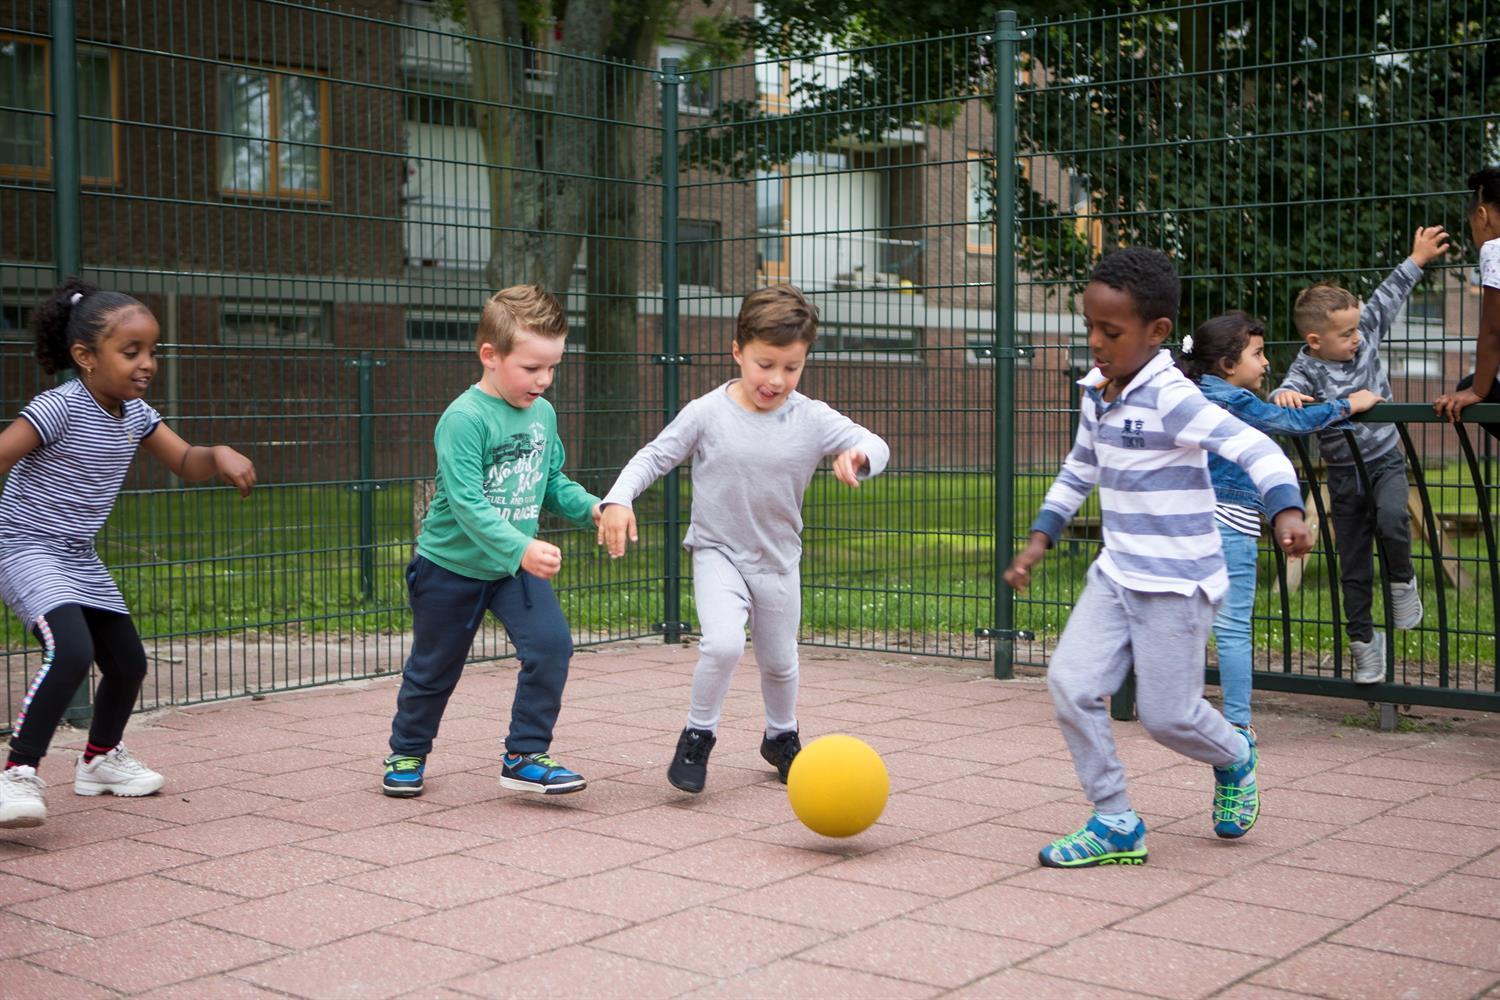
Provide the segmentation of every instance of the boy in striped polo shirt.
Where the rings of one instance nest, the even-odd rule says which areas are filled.
[[[1138,718],[1154,740],[1214,768],[1213,820],[1219,836],[1242,837],[1259,817],[1254,734],[1235,727],[1203,699],[1203,652],[1214,615],[1229,585],[1214,515],[1215,497],[1207,467],[1207,453],[1216,453],[1244,468],[1265,500],[1277,543],[1292,557],[1312,548],[1294,468],[1273,441],[1212,403],[1176,368],[1162,344],[1173,328],[1180,299],[1180,282],[1171,261],[1158,251],[1133,246],[1107,255],[1097,266],[1081,298],[1095,368],[1079,381],[1083,391],[1076,441],[1033,524],[1029,544],[1015,556],[1003,578],[1015,590],[1027,589],[1032,571],[1097,484],[1100,491],[1104,545],[1050,660],[1047,683],[1082,786],[1096,810],[1082,828],[1043,847],[1039,861],[1048,868],[1145,863],[1145,825],[1131,807],[1104,702],[1135,668]]]

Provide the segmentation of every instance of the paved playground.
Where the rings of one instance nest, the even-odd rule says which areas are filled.
[[[1042,680],[991,681],[983,667],[805,648],[800,714],[805,737],[842,730],[880,749],[892,774],[892,799],[879,824],[843,843],[806,832],[758,755],[759,693],[753,666],[739,671],[702,796],[679,794],[663,777],[685,710],[693,648],[626,643],[578,653],[554,751],[591,780],[586,792],[547,801],[497,788],[497,735],[511,696],[513,662],[472,667],[451,704],[420,800],[388,799],[377,790],[396,678],[155,713],[132,726],[129,744],[169,778],[166,793],[147,800],[74,797],[67,750],[44,761],[52,819],[38,830],[0,832],[0,997],[490,997],[1208,997],[1500,997],[1500,737],[1464,732],[1378,733],[1300,711],[1259,710],[1265,813],[1245,842],[1220,842],[1209,829],[1210,771],[1155,746],[1134,723],[1116,725],[1137,808],[1151,827],[1147,867],[1063,872],[1038,869],[1036,849],[1086,816]]]

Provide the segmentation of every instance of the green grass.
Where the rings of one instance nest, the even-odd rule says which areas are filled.
[[[361,568],[360,495],[333,484],[263,486],[246,502],[221,488],[124,494],[100,540],[100,551],[117,578],[145,637],[294,630],[302,634],[401,631],[409,626],[402,571],[412,551],[412,483],[398,483],[366,497],[372,572],[367,593]],[[804,627],[812,634],[858,645],[910,646],[945,651],[945,637],[967,638],[976,627],[994,626],[994,494],[990,476],[977,473],[890,473],[851,491],[828,476],[817,476],[804,502]],[[661,519],[662,495],[658,486],[638,503],[643,544],[613,561],[594,545],[592,531],[554,530],[546,536],[564,548],[564,570],[555,582],[568,617],[581,632],[600,639],[648,634],[665,617],[666,535]],[[1428,617],[1421,631],[1404,634],[1397,658],[1435,672],[1445,644],[1454,669],[1478,682],[1478,665],[1495,663],[1495,621],[1483,539],[1470,536],[1451,539],[1470,582],[1463,590],[1448,589],[1448,629],[1437,631],[1437,592],[1432,562],[1419,542],[1416,553]],[[1097,541],[1067,538],[1048,554],[1030,591],[1015,602],[1016,626],[1046,639],[1058,635],[1080,593]],[[1334,628],[1327,563],[1316,553],[1307,565],[1302,587],[1291,599],[1291,647],[1299,664],[1331,650]],[[1283,643],[1279,597],[1273,593],[1274,563],[1267,553],[1262,559],[1255,642],[1279,664]],[[1429,472],[1436,506],[1445,511],[1473,510],[1474,496],[1457,467]],[[1017,477],[1014,532],[1021,539],[1051,479],[1051,470]],[[689,556],[679,550],[681,620],[694,621]],[[10,650],[26,644],[18,622],[7,616],[5,642]],[[691,501],[683,476],[683,523],[669,544],[678,548]],[[1094,501],[1080,516],[1098,515]]]

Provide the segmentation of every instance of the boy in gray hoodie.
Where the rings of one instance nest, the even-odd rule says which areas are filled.
[[[1342,426],[1317,433],[1325,463],[1348,635],[1355,662],[1355,681],[1373,684],[1386,678],[1384,634],[1375,632],[1371,613],[1373,586],[1373,545],[1378,538],[1385,570],[1391,582],[1393,625],[1406,630],[1420,624],[1423,610],[1411,556],[1407,469],[1394,425],[1359,421],[1349,426],[1369,478],[1368,497]],[[1292,318],[1305,342],[1271,399],[1282,407],[1297,408],[1308,402],[1332,402],[1366,389],[1390,400],[1393,391],[1378,347],[1428,264],[1448,250],[1448,237],[1442,226],[1418,228],[1410,255],[1373,293],[1364,307],[1350,291],[1329,282],[1307,287],[1296,299]]]

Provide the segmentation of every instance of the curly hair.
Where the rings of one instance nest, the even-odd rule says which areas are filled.
[[[147,309],[142,303],[127,294],[100,289],[76,276],[68,278],[29,314],[28,327],[35,339],[35,355],[44,372],[51,374],[77,367],[70,349],[77,343],[92,349],[128,309]]]
[[[1500,206],[1500,167],[1488,167],[1475,172],[1468,177],[1467,186],[1472,193],[1471,210],[1477,208],[1481,203]]]
[[[1134,246],[1120,249],[1105,255],[1094,269],[1089,279],[1130,295],[1141,319],[1147,323],[1163,318],[1176,322],[1181,296],[1181,282],[1171,259],[1160,251],[1144,247]]]
[[[1254,336],[1264,337],[1265,329],[1262,322],[1239,310],[1233,310],[1208,320],[1196,328],[1191,336],[1191,351],[1182,352],[1175,364],[1191,381],[1199,382],[1205,374],[1223,376],[1227,362],[1230,366],[1239,359]]]

